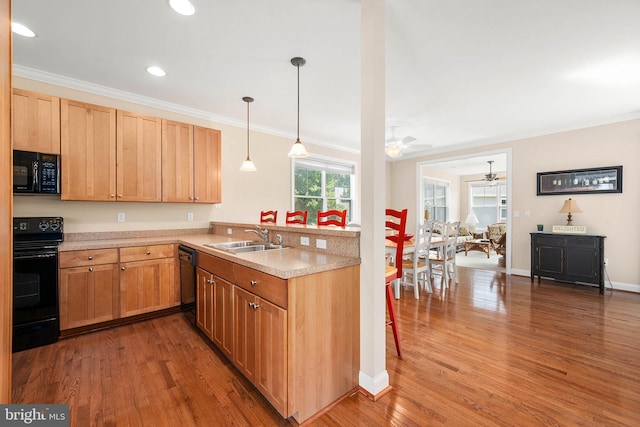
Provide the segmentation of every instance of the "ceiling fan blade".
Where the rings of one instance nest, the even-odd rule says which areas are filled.
[[[402,139],[402,143],[404,144],[408,144],[413,142],[416,141],[416,138],[411,136],[407,136]]]

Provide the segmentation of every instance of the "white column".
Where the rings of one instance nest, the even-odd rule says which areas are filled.
[[[385,0],[361,0],[361,206],[361,220],[360,327],[360,363],[359,384],[365,390],[375,396],[389,387],[389,377],[386,368],[386,319],[384,247],[385,195],[385,159],[384,149],[385,127]]]

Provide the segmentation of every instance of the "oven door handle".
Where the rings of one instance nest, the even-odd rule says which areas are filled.
[[[14,260],[34,259],[49,258],[55,257],[59,254],[55,253],[46,253],[42,254],[33,254],[15,255],[14,253]]]

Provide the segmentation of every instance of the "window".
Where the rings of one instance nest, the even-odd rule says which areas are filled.
[[[497,183],[473,183],[469,184],[469,205],[477,217],[479,222],[476,227],[480,229],[486,228],[488,225],[500,222],[506,222],[507,218],[507,186],[505,182]]]
[[[305,210],[309,211],[308,224],[317,224],[317,212],[330,209],[347,210],[347,222],[351,221],[353,217],[355,178],[355,164],[314,157],[300,159],[293,159],[294,176],[293,181],[293,203],[294,210]]]
[[[449,204],[449,190],[450,186],[449,182],[436,180],[429,178],[423,178],[422,187],[422,203],[425,219],[433,219],[447,221],[448,219],[450,207]]]

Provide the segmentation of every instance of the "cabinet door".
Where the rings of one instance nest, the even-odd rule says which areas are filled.
[[[174,262],[172,258],[139,261],[120,264],[120,317],[125,317],[163,309],[173,306],[174,296]]]
[[[234,307],[233,312],[234,339],[233,340],[233,363],[247,378],[251,382],[255,385],[256,371],[256,343],[257,321],[256,310],[253,308],[256,302],[256,297],[240,288],[236,286],[233,292]]]
[[[105,265],[87,266],[60,269],[60,329],[64,330],[111,320],[118,317],[117,297],[118,279],[118,264],[103,264]]]
[[[65,99],[61,99],[61,200],[88,200],[103,201],[116,200],[116,114],[114,109],[79,102]]]
[[[193,182],[194,178],[193,133],[193,126],[191,125],[167,120],[162,120],[162,201],[167,202],[193,202],[194,198]]]
[[[213,324],[213,342],[232,360],[233,344],[233,285],[229,282],[216,276],[214,284],[214,295]]]
[[[162,176],[161,169],[161,119],[118,110],[117,115],[117,199],[123,201],[133,201],[152,202],[161,201]]]
[[[211,339],[213,339],[213,307],[214,303],[213,280],[213,276],[208,272],[200,268],[196,268],[196,322],[198,327]]]
[[[194,197],[196,203],[221,203],[221,132],[217,130],[194,126]]]
[[[256,375],[255,385],[267,400],[282,414],[286,414],[287,396],[287,318],[286,311],[263,299],[257,298],[256,305],[257,322]]]
[[[538,253],[538,258],[537,273],[543,275],[549,274],[556,275],[564,273],[564,265],[565,248],[558,246],[549,246],[544,244],[540,244],[537,249]]]
[[[60,98],[19,89],[13,89],[12,121],[13,149],[55,154],[60,154]]]

